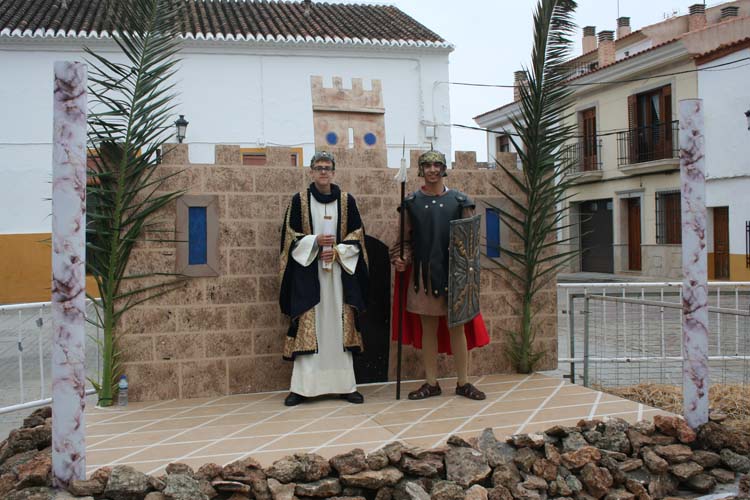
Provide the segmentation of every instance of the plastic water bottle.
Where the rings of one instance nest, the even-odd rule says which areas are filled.
[[[126,406],[128,403],[128,383],[126,375],[121,375],[118,385],[118,406]]]

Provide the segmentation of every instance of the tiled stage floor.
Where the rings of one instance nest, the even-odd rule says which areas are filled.
[[[452,433],[466,437],[478,435],[485,427],[493,427],[498,438],[521,432],[542,431],[556,424],[573,425],[580,419],[613,415],[633,422],[665,412],[540,374],[528,375],[490,375],[473,380],[488,395],[485,401],[472,401],[454,395],[455,379],[440,380],[444,395],[420,401],[408,401],[405,394],[419,386],[419,382],[402,383],[402,400],[396,401],[394,383],[360,386],[367,402],[358,406],[336,398],[315,400],[292,408],[283,407],[284,392],[226,396],[207,399],[176,400],[130,404],[127,408],[87,409],[87,473],[105,465],[128,464],[146,473],[159,474],[169,462],[184,462],[196,468],[204,463],[213,462],[223,465],[250,455],[266,466],[279,458],[297,451],[315,452],[328,457],[359,447],[369,452],[394,439],[425,448],[442,444]]]

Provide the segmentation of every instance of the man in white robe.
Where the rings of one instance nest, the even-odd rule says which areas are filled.
[[[312,157],[310,174],[313,181],[307,190],[294,195],[287,209],[282,234],[280,267],[281,283],[280,304],[282,312],[291,319],[285,343],[284,358],[294,361],[290,392],[285,401],[286,406],[295,406],[307,398],[327,394],[338,394],[352,403],[361,403],[365,400],[357,390],[351,353],[362,352],[362,341],[358,326],[359,315],[365,310],[367,286],[367,258],[364,243],[364,232],[354,198],[341,190],[332,182],[335,175],[335,160],[330,153],[321,152]]]

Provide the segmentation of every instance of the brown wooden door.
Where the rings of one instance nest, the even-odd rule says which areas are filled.
[[[628,266],[629,270],[642,270],[641,253],[641,213],[640,198],[629,198],[627,203],[628,215]]]
[[[713,231],[714,241],[714,266],[716,279],[729,279],[729,242],[728,219],[728,207],[715,207],[713,210],[713,219],[714,227]]]
[[[581,231],[580,241],[582,250],[581,265],[581,270],[585,272],[613,273],[613,240],[612,199],[599,199],[580,203]]]

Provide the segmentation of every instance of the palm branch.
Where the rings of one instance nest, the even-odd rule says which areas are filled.
[[[95,278],[100,298],[94,320],[103,332],[101,344],[102,366],[98,379],[92,381],[102,405],[111,405],[120,371],[117,328],[124,313],[147,300],[171,290],[181,279],[168,273],[130,275],[127,270],[132,251],[145,235],[168,231],[158,217],[159,212],[183,193],[163,191],[166,178],[157,167],[159,150],[171,134],[175,95],[174,84],[169,81],[175,74],[180,41],[179,34],[181,2],[170,0],[120,0],[107,2],[108,14],[117,28],[112,37],[121,51],[116,60],[87,48],[91,99],[88,128],[89,149],[93,151],[87,193],[87,271]],[[156,284],[143,285],[136,278],[152,277],[156,274],[166,275]]]
[[[575,129],[566,120],[572,93],[566,82],[568,75],[564,64],[570,56],[571,43],[570,36],[575,28],[572,18],[577,3],[572,0],[539,0],[534,15],[534,40],[530,67],[524,68],[528,82],[520,88],[520,112],[510,120],[518,136],[509,135],[522,164],[522,170],[498,162],[498,166],[509,180],[513,189],[493,185],[508,202],[507,207],[495,207],[501,219],[519,244],[515,246],[501,245],[502,259],[492,258],[494,262],[514,285],[513,289],[522,297],[521,323],[518,330],[509,332],[510,346],[509,355],[517,370],[522,373],[529,373],[544,353],[534,351],[535,330],[533,323],[536,307],[534,299],[538,292],[554,278],[557,272],[579,253],[575,251],[556,252],[556,246],[571,239],[556,240],[556,233],[568,226],[567,193],[575,179],[570,175],[573,162],[565,153]]]

